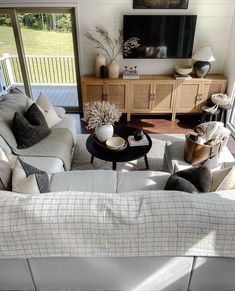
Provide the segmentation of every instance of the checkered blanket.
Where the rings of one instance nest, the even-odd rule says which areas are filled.
[[[105,256],[215,256],[235,257],[235,190],[226,192],[194,195],[175,191],[147,191],[111,194],[72,192],[42,194],[37,196],[33,196],[0,191],[0,258],[20,257],[22,258],[37,257],[64,256],[98,257]]]

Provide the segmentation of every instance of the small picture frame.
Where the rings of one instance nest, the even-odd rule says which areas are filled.
[[[136,9],[187,9],[189,0],[164,0],[166,1],[160,0],[133,0],[133,8]]]

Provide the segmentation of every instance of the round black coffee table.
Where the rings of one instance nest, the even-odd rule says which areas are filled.
[[[112,162],[112,169],[116,171],[116,166],[117,162],[125,162],[135,160],[144,157],[147,170],[149,168],[147,154],[151,148],[152,147],[152,143],[151,139],[149,135],[145,133],[146,136],[148,140],[149,144],[145,146],[140,146],[130,147],[128,143],[127,147],[124,150],[120,151],[114,151],[109,149],[104,146],[97,143],[92,135],[92,134],[87,138],[86,145],[87,149],[91,155],[91,163],[93,163],[94,157],[99,158],[99,159]],[[137,129],[129,127],[123,127],[125,126],[121,127],[115,128],[115,134],[127,140],[128,136],[133,135],[133,132]]]

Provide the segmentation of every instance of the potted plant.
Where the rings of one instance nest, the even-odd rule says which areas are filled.
[[[104,142],[109,138],[113,136],[113,126],[115,122],[119,121],[120,118],[122,114],[115,105],[111,104],[107,101],[93,101],[95,102],[90,102],[85,104],[84,116],[83,120],[88,123],[87,124],[87,128],[90,129],[95,129],[95,133],[97,138],[100,142]]]

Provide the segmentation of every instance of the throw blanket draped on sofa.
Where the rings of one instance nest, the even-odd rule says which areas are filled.
[[[23,258],[35,257],[64,256],[98,257],[104,256],[216,256],[235,257],[235,190],[226,192],[194,195],[186,193],[173,191],[147,191],[111,194],[80,192],[51,193],[34,196],[1,191],[0,196],[0,258],[18,257]]]

